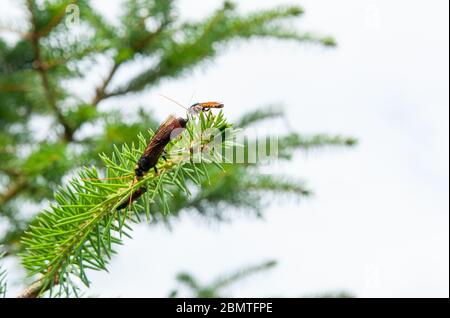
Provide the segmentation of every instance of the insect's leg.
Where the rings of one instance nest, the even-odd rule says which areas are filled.
[[[158,170],[156,166],[155,165],[154,170],[155,174],[158,175]]]
[[[167,161],[167,154],[168,154],[166,150],[164,149],[162,157],[164,161]]]
[[[131,209],[133,197],[133,193],[131,193],[130,196],[128,205],[127,216],[130,215],[131,215]],[[137,178],[135,178],[132,183],[130,187],[134,187],[133,186],[137,180],[135,179]]]

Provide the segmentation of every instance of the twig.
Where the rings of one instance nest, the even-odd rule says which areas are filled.
[[[49,104],[55,113],[58,120],[64,129],[64,139],[67,141],[72,141],[74,132],[59,109],[57,105],[56,99],[50,85],[49,78],[41,58],[41,54],[39,42],[41,34],[36,30],[36,15],[33,8],[32,0],[28,0],[27,2],[29,10],[31,14],[33,29],[31,37],[31,42],[35,53],[35,57],[34,66],[40,75],[43,85],[44,89],[46,93]]]
[[[19,298],[37,298],[45,292],[49,290],[51,288],[51,284],[44,284],[44,276],[33,283],[28,287],[20,294],[16,297]],[[54,281],[54,285],[58,285],[59,284],[59,280],[55,277]]]
[[[25,188],[27,184],[27,180],[23,177],[19,177],[16,181],[16,182],[11,185],[4,193],[0,195],[0,205],[2,205],[8,202],[9,201]]]
[[[113,77],[121,64],[119,63],[115,63],[113,67],[110,71],[108,75],[103,82],[101,86],[99,86],[96,90],[96,94],[94,98],[91,103],[95,108],[99,103],[101,101],[106,98],[106,90]]]
[[[0,173],[3,173],[10,176],[20,176],[21,174],[20,170],[16,168],[8,167],[0,167]]]
[[[121,66],[122,62],[116,62],[108,75],[103,82],[101,86],[96,89],[96,94],[94,98],[91,103],[95,107],[103,100],[112,97],[114,97],[122,94],[119,93],[117,94],[110,94],[106,93],[108,86],[112,80],[118,69]],[[141,52],[144,48],[146,46],[158,36],[163,30],[167,23],[162,23],[159,27],[155,32],[150,32],[138,43],[133,44],[132,47],[135,53]]]
[[[17,298],[37,298],[42,291],[42,280],[38,280],[25,289],[22,293],[17,296]]]

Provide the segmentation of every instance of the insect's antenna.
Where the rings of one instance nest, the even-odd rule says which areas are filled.
[[[190,105],[191,104],[194,97],[196,93],[196,91],[194,90],[191,96],[188,104]]]
[[[189,111],[188,108],[187,108],[180,103],[173,99],[164,95],[160,94],[159,94],[160,96],[169,100],[170,101],[171,101],[181,107],[187,111]]]

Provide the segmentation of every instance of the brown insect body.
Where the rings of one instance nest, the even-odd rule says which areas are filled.
[[[219,109],[224,107],[224,104],[217,102],[205,102],[201,103],[196,103],[191,106],[188,110],[188,113],[192,115],[197,115],[201,112],[209,111],[211,108]]]
[[[187,120],[181,118],[177,118],[171,115],[160,126],[147,146],[137,163],[135,169],[135,175],[137,180],[141,179],[152,167],[157,172],[156,166],[167,145],[172,139],[179,135],[186,126]],[[140,198],[147,190],[146,186],[142,186],[132,193],[130,198],[117,207],[117,211],[125,208],[132,202]]]
[[[143,177],[149,170],[153,168],[155,169],[160,157],[161,157],[167,144],[170,142],[171,138],[174,138],[179,135],[186,126],[188,120],[181,118],[177,118],[171,115],[158,129],[148,145],[139,159],[135,168],[135,174],[138,179]]]

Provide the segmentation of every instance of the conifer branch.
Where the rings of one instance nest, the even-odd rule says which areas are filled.
[[[350,147],[355,146],[358,142],[358,140],[352,137],[348,137],[340,135],[329,135],[325,134],[305,135],[301,135],[297,133],[292,133],[284,137],[279,140],[279,154],[280,158],[285,159],[290,159],[293,154],[293,150],[300,149],[306,151],[316,149],[322,149],[326,147]]]
[[[167,37],[162,44],[164,51],[155,65],[143,71],[127,83],[106,94],[105,98],[123,95],[129,93],[138,92],[149,86],[157,84],[161,79],[175,77],[205,61],[218,55],[220,46],[236,39],[261,38],[271,38],[285,40],[294,40],[298,42],[313,42],[328,46],[336,45],[331,37],[320,37],[307,32],[303,33],[292,31],[281,23],[287,19],[297,17],[304,12],[301,8],[294,6],[279,7],[271,10],[265,10],[242,16],[237,13],[235,4],[227,1],[224,6],[203,22],[195,23],[185,23],[180,27],[167,31]],[[182,41],[173,40],[175,34],[181,35]]]
[[[108,261],[114,253],[114,245],[121,244],[123,236],[130,237],[130,223],[140,222],[143,211],[148,220],[152,220],[152,209],[155,203],[159,202],[165,214],[170,214],[169,201],[175,188],[189,195],[191,184],[200,184],[209,172],[205,164],[196,164],[185,160],[192,157],[192,152],[197,146],[204,150],[214,136],[201,141],[189,138],[206,129],[217,129],[221,131],[229,127],[221,113],[215,117],[210,113],[190,122],[181,139],[174,140],[165,148],[171,153],[171,158],[158,164],[158,173],[151,172],[141,179],[133,181],[133,169],[138,159],[147,145],[146,139],[140,134],[138,145],[115,147],[111,157],[102,154],[101,158],[105,166],[105,176],[109,180],[99,180],[100,176],[96,168],[84,168],[77,177],[71,180],[68,186],[59,190],[55,195],[56,203],[51,205],[50,209],[41,212],[22,240],[26,252],[23,256],[23,265],[31,275],[41,275],[39,282],[40,290],[38,296],[49,289],[55,296],[77,294],[79,288],[73,279],[81,281],[86,286],[90,285],[86,270],[106,270]],[[143,186],[147,186],[147,192],[140,201],[133,203],[128,209],[118,211],[116,207],[129,200],[130,195]],[[215,164],[220,167],[221,155],[215,151],[211,159],[207,159],[207,164]],[[232,145],[230,140],[223,140],[223,147]],[[31,292],[23,292],[28,295],[35,295]],[[60,287],[54,292],[56,284]]]
[[[248,127],[254,124],[256,124],[268,119],[273,119],[286,116],[282,109],[275,107],[268,107],[263,107],[256,110],[250,111],[243,115],[236,124],[237,127],[244,128]]]

